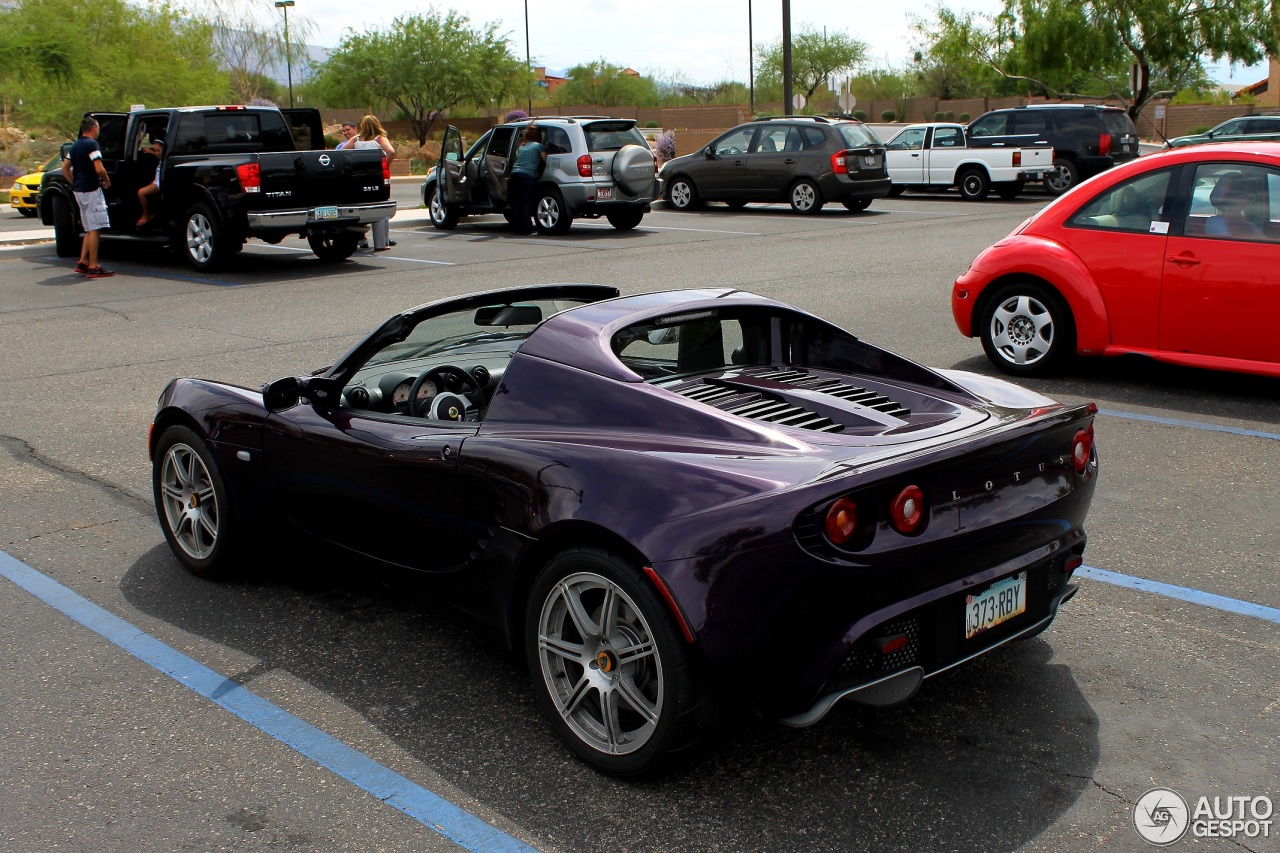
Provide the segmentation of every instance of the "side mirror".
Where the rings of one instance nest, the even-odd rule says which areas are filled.
[[[716,156],[714,151],[711,146],[707,146],[703,152],[706,159],[715,159]]]
[[[286,377],[272,382],[264,386],[262,390],[264,405],[268,412],[277,412],[286,410],[298,404],[301,394],[302,382],[296,377]]]

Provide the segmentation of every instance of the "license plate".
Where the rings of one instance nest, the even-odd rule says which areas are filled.
[[[875,167],[879,166],[879,155],[867,155],[863,157],[864,166]]]
[[[331,207],[319,207],[314,209],[311,213],[311,218],[317,220],[327,220],[339,218],[340,214],[338,208],[330,206]]]
[[[601,187],[597,189],[597,200],[612,200],[614,196],[613,195],[613,187]]]
[[[982,632],[1024,613],[1026,609],[1026,579],[1027,575],[1025,570],[1014,576],[995,582],[980,593],[967,596],[965,607],[965,640],[969,639]]]

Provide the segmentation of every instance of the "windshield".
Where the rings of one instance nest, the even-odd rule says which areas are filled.
[[[617,150],[628,144],[633,144],[649,147],[643,135],[631,121],[616,121],[614,122],[594,122],[584,127],[588,147],[588,151],[612,151]]]
[[[482,351],[513,353],[543,319],[564,310],[583,304],[587,301],[545,299],[522,301],[516,304],[487,306],[429,317],[418,324],[403,341],[393,342],[376,353],[366,362],[367,367],[447,353],[451,356]]]
[[[864,124],[840,124],[836,126],[846,147],[851,148],[863,147],[870,145],[880,145],[881,142],[872,130]]]

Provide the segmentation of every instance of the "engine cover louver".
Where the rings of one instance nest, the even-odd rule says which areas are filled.
[[[816,376],[800,370],[765,367],[744,369],[718,378],[675,379],[654,383],[685,397],[740,417],[795,428],[834,433],[842,432],[846,426],[828,416],[804,407],[782,397],[783,389],[773,391],[764,387],[756,387],[756,383],[771,383],[827,396],[904,420],[910,416],[910,410],[880,393],[855,386],[833,378]]]

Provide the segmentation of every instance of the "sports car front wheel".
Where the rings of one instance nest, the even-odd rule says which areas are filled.
[[[165,537],[171,549],[188,570],[199,577],[213,577],[226,574],[239,534],[236,523],[216,461],[202,438],[187,426],[175,425],[166,429],[161,436],[153,457],[153,493],[158,516]]]
[[[696,679],[694,663],[669,611],[635,566],[610,552],[581,547],[553,557],[538,576],[527,605],[525,635],[528,664],[540,704],[562,740],[578,757],[598,770],[615,776],[633,777],[654,772],[674,755],[697,744],[706,730],[713,706],[706,683]]]

